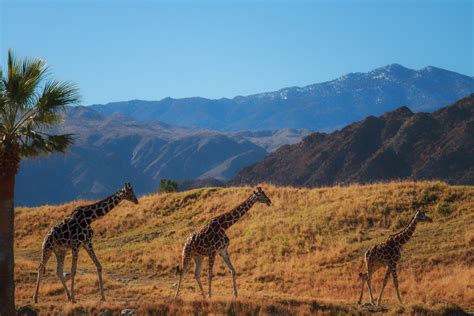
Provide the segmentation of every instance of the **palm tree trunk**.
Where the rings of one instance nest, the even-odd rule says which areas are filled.
[[[6,316],[15,315],[15,306],[14,295],[15,291],[14,276],[14,250],[13,246],[14,228],[14,193],[15,173],[11,172],[7,172],[5,173],[0,173],[0,316]]]

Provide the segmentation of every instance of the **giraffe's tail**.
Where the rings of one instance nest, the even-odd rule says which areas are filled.
[[[175,275],[177,276],[181,273],[181,269],[179,265],[177,265],[174,270],[175,270]]]
[[[362,272],[359,272],[358,277],[361,281],[366,281],[368,278],[368,273],[366,272],[364,272],[363,267],[364,269],[364,264],[365,262],[363,261],[360,266],[359,271],[360,271]]]

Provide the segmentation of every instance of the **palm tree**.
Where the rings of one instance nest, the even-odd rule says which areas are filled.
[[[51,135],[51,128],[62,121],[61,111],[65,105],[77,103],[79,100],[78,91],[72,83],[52,80],[48,79],[48,69],[46,63],[40,59],[27,59],[19,60],[8,49],[8,57],[7,62],[8,72],[5,77],[0,68],[0,303],[0,315],[15,315],[14,294],[14,252],[13,247],[14,225],[14,189],[15,179],[21,158],[26,157],[34,157],[55,152],[63,152],[72,142],[72,134],[56,135]]]

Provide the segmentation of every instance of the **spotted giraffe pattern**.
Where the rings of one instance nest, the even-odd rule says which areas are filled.
[[[189,266],[192,258],[195,263],[195,278],[199,286],[202,296],[205,297],[204,290],[200,278],[203,259],[207,256],[209,260],[208,273],[209,289],[208,294],[211,298],[211,286],[213,274],[212,273],[216,255],[219,254],[223,259],[231,272],[233,284],[233,294],[237,297],[236,272],[230,260],[227,250],[229,243],[229,239],[225,232],[228,228],[238,221],[256,202],[264,203],[270,206],[271,201],[259,186],[256,191],[240,205],[230,211],[212,219],[203,227],[189,236],[185,242],[183,249],[181,268],[177,267],[177,271],[179,274],[179,279],[175,297],[178,297],[183,277]]]
[[[432,222],[432,219],[427,216],[424,210],[418,210],[409,223],[404,229],[397,233],[389,236],[384,242],[373,246],[365,252],[365,261],[367,269],[367,273],[360,273],[361,285],[361,291],[359,299],[359,305],[361,302],[365,283],[367,283],[372,304],[375,305],[371,285],[371,279],[374,272],[383,267],[387,267],[385,277],[380,292],[377,304],[379,307],[384,289],[391,273],[399,302],[402,303],[398,287],[398,279],[396,269],[401,256],[401,252],[402,246],[410,240],[416,228],[418,222]]]
[[[104,216],[123,200],[128,200],[138,205],[138,201],[130,184],[126,183],[123,188],[118,191],[114,194],[96,203],[90,205],[77,207],[72,214],[50,229],[43,242],[42,249],[42,256],[38,271],[36,287],[33,299],[37,303],[38,293],[41,280],[45,272],[47,262],[53,252],[57,260],[57,275],[61,282],[64,288],[69,301],[75,302],[74,289],[74,283],[77,266],[77,260],[80,247],[83,246],[94,263],[97,270],[101,300],[105,300],[105,298],[102,281],[102,267],[94,252],[92,244],[93,232],[91,225],[92,222]],[[64,260],[68,249],[72,249],[72,261],[71,272],[69,276],[65,276],[63,272]],[[71,291],[67,289],[66,281],[69,277],[71,280]]]

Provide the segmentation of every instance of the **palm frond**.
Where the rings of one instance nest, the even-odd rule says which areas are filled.
[[[6,108],[6,102],[4,85],[3,74],[3,73],[0,67],[0,123],[3,127],[4,123],[4,119]]]
[[[80,100],[78,88],[71,82],[67,81],[47,81],[42,92],[38,99],[36,106],[40,112],[44,112],[58,109],[71,104],[77,104]]]
[[[8,80],[5,87],[11,104],[12,112],[16,114],[19,111],[26,111],[33,106],[37,98],[36,93],[40,83],[45,77],[48,69],[46,64],[43,60],[36,58],[34,59],[26,58],[21,61],[16,58],[9,49],[8,56]]]
[[[0,67],[0,96],[2,97],[4,96],[5,88],[5,82],[3,76],[3,71]]]
[[[50,81],[45,84],[44,89],[39,97],[32,113],[26,113],[25,122],[31,121],[36,127],[41,128],[61,123],[64,120],[59,110],[63,110],[66,105],[78,103],[80,98],[79,95],[78,90],[73,83],[66,81]],[[24,122],[19,121],[19,124],[23,124]]]
[[[51,135],[44,132],[51,131],[51,127],[63,121],[61,111],[65,105],[79,103],[78,89],[70,81],[45,81],[48,70],[45,62],[40,59],[17,59],[9,49],[7,64],[8,70],[7,75],[0,71],[0,144],[1,148],[13,148],[20,145],[20,156],[34,156],[56,152],[63,152],[73,142],[72,134]]]
[[[21,157],[33,157],[45,154],[48,154],[56,152],[64,152],[73,142],[73,134],[52,135],[30,131],[27,137],[21,140],[20,153]]]
[[[44,127],[49,126],[56,125],[63,122],[64,120],[63,116],[60,111],[55,111],[41,112],[37,111],[32,117],[31,115],[31,120],[33,124],[38,127]]]

